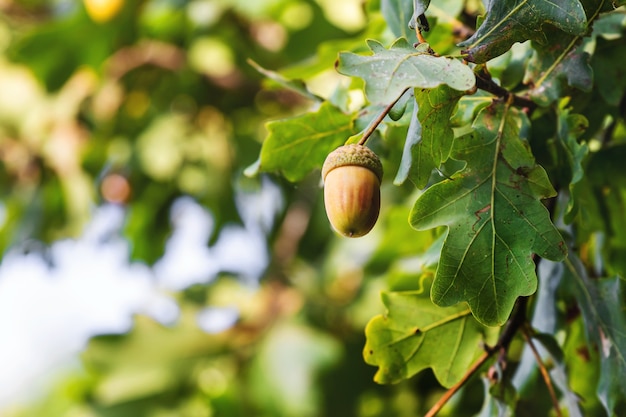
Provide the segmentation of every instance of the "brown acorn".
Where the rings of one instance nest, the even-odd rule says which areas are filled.
[[[336,231],[347,237],[360,237],[368,233],[376,223],[380,209],[380,186],[383,174],[383,169],[379,158],[373,151],[362,145],[353,144],[340,147],[327,156],[322,169],[322,176],[324,183],[324,195],[326,212],[331,224]]]

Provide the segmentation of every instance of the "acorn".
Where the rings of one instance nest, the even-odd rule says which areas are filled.
[[[326,213],[331,224],[337,232],[347,237],[360,237],[366,235],[374,226],[379,215],[380,207],[380,186],[383,174],[383,169],[380,160],[376,154],[364,145],[350,144],[338,148],[328,155],[323,165],[322,172],[322,178],[324,182],[324,196]]]

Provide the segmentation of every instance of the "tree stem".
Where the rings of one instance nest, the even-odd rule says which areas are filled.
[[[443,407],[450,399],[467,381],[489,358],[495,350],[489,350],[483,351],[483,354],[473,363],[471,367],[462,378],[459,382],[458,382],[446,392],[428,412],[424,417],[434,417]]]
[[[562,417],[562,415],[557,397],[547,369],[540,356],[532,340],[532,337],[528,328],[528,326],[522,326],[522,334],[524,338],[529,346],[534,356],[539,368],[540,372],[545,383],[548,389],[557,417]]]
[[[359,145],[364,145],[369,138],[377,128],[378,126],[384,119],[394,106],[409,89],[410,88],[405,88],[399,95],[396,99],[385,107],[381,112],[369,125],[361,138],[358,142]]]
[[[528,297],[519,297],[514,313],[508,321],[495,346],[491,347],[486,347],[485,351],[472,365],[460,381],[450,388],[425,415],[425,417],[434,417],[450,399],[470,378],[493,354],[503,349],[507,349],[517,331],[526,323],[526,310]]]
[[[494,82],[489,73],[485,70],[475,72],[476,80],[476,84],[477,88],[488,92],[496,96],[504,98],[512,97],[514,105],[523,108],[528,108],[530,112],[535,109],[536,105],[533,101],[523,97],[515,95],[505,88]]]

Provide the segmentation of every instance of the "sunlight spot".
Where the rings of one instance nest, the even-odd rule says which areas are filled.
[[[327,19],[336,26],[347,31],[355,31],[361,29],[365,24],[366,20],[363,8],[363,2],[360,0],[344,0],[340,1],[334,0],[318,0],[322,8]]]
[[[235,68],[233,52],[230,47],[217,38],[209,37],[203,37],[194,41],[190,48],[188,56],[191,67],[198,72],[214,77],[224,77],[233,72]]]

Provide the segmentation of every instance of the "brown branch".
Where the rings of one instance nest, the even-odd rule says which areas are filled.
[[[506,325],[505,328],[493,350],[497,350],[502,348],[507,349],[516,333],[526,322],[526,311],[529,297],[520,297],[517,302],[516,309]]]
[[[540,356],[532,340],[532,337],[528,328],[528,326],[522,326],[522,334],[531,349],[539,368],[540,372],[549,392],[557,417],[562,417],[562,415],[557,397],[553,386],[551,380],[550,376],[547,369]]]
[[[369,138],[377,128],[393,107],[400,99],[410,88],[405,88],[399,95],[396,99],[385,107],[381,112],[370,124],[359,141],[358,142],[359,145],[364,145]]]
[[[450,399],[467,381],[492,355],[495,350],[491,349],[484,351],[482,355],[473,363],[471,367],[462,378],[459,382],[458,382],[446,392],[428,412],[424,417],[434,417],[443,407]]]
[[[491,347],[485,347],[485,352],[474,362],[470,368],[457,383],[446,392],[428,412],[424,417],[434,417],[450,399],[491,356],[497,352],[507,349],[516,333],[526,322],[526,312],[528,297],[520,297],[517,302],[515,310],[513,314],[507,323],[495,346]]]
[[[494,82],[489,73],[487,73],[485,69],[475,72],[476,80],[476,84],[477,88],[488,92],[498,97],[507,99],[512,96],[514,106],[526,108],[531,112],[538,106],[531,100],[511,93],[510,91]]]
[[[419,43],[427,43],[426,39],[423,37],[422,32],[419,28],[416,28],[416,36],[418,40]]]

